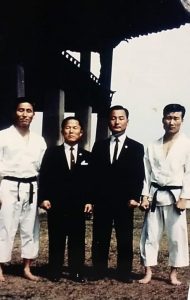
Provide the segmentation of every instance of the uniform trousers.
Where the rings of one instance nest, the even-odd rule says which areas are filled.
[[[0,199],[2,203],[0,211],[0,262],[3,263],[10,261],[15,237],[17,230],[20,224],[21,251],[21,257],[28,259],[33,259],[37,257],[39,248],[39,221],[37,211],[37,182],[32,183],[34,188],[33,193],[33,203],[29,204],[29,193],[30,183],[20,183],[19,190],[18,189],[18,183],[8,180],[2,180],[0,187]],[[19,201],[18,201],[18,191],[19,193]]]
[[[171,205],[161,206],[156,206],[155,212],[150,212],[146,213],[142,231],[141,236],[140,245],[141,257],[142,261],[145,266],[152,266],[157,265],[157,261],[159,248],[159,244],[164,231],[166,232],[168,240],[169,265],[175,267],[183,267],[189,265],[189,260],[188,237],[187,230],[186,211],[183,211],[180,215],[176,210],[175,206],[172,203]]]

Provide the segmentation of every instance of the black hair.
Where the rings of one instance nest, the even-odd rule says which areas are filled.
[[[72,116],[68,116],[70,117],[66,117],[65,120],[64,118],[61,124],[61,128],[63,129],[66,125],[69,120],[74,120],[78,121],[79,124],[82,130],[84,129],[84,127],[82,122],[78,117]]]
[[[114,110],[124,110],[127,118],[128,120],[129,115],[129,111],[127,109],[120,105],[116,105],[111,107],[110,107],[108,115],[110,116],[111,112]]]
[[[30,103],[34,111],[35,109],[35,104],[33,100],[34,99],[32,99],[29,97],[19,97],[15,99],[13,107],[14,111],[14,113],[17,109],[19,104],[27,102],[28,103]]]
[[[169,104],[165,106],[163,110],[163,117],[164,117],[170,113],[173,112],[181,112],[182,114],[182,119],[184,118],[186,110],[185,111],[185,107],[179,104]]]

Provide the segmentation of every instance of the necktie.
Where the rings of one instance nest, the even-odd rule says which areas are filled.
[[[115,141],[115,145],[113,157],[112,163],[113,163],[117,160],[118,146],[119,140],[117,136],[114,141]]]
[[[73,153],[74,147],[70,147],[70,169],[72,170],[75,164],[75,158]]]

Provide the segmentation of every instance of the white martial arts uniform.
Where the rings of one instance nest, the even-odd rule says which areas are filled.
[[[21,258],[32,259],[38,255],[39,245],[39,226],[37,210],[37,181],[32,182],[33,188],[33,196],[32,203],[29,203],[29,191],[31,184],[20,182],[19,187],[17,181],[2,179],[0,189],[0,199],[1,203],[0,216],[0,263],[11,261],[11,256],[15,235],[20,224],[21,248]],[[30,131],[29,137],[27,141],[23,138],[14,126],[12,126],[4,130],[0,131],[0,173],[1,179],[5,176],[20,178],[28,178],[38,176],[38,174],[42,158],[46,148],[46,143],[42,137]]]
[[[141,236],[140,246],[142,262],[146,266],[152,266],[157,264],[157,260],[159,247],[159,242],[162,236],[164,229],[168,235],[169,265],[175,267],[189,266],[189,255],[187,230],[186,211],[181,212],[181,214],[178,213],[174,205],[174,199],[168,191],[159,191],[158,189],[157,194],[156,208],[154,212],[150,211],[146,213]],[[150,201],[152,200],[154,194],[157,189],[151,185],[151,182],[155,182],[160,186],[172,186],[183,187],[178,189],[171,189],[172,192],[176,200],[183,198],[190,199],[190,140],[185,135],[181,133],[174,142],[166,156],[165,157],[163,146],[163,137],[148,146],[145,156],[145,177],[142,195],[148,196]]]

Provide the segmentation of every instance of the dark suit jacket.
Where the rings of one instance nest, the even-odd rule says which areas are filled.
[[[69,169],[64,149],[64,144],[62,145],[53,147],[46,150],[42,163],[40,171],[39,182],[39,204],[44,200],[48,200],[52,203],[52,208],[63,209],[72,209],[76,207],[82,206],[87,203],[90,203],[88,186],[89,176],[89,168],[90,152],[87,151],[79,147],[78,149],[77,160],[73,170],[72,171]]]
[[[124,143],[117,161],[111,165],[110,158],[110,139],[99,141],[95,143],[92,152],[92,156],[91,171],[93,175],[93,193],[94,203],[105,203],[126,204],[127,200],[134,199],[139,201],[143,185],[144,173],[144,162],[143,164],[144,149],[143,145],[127,137]]]

